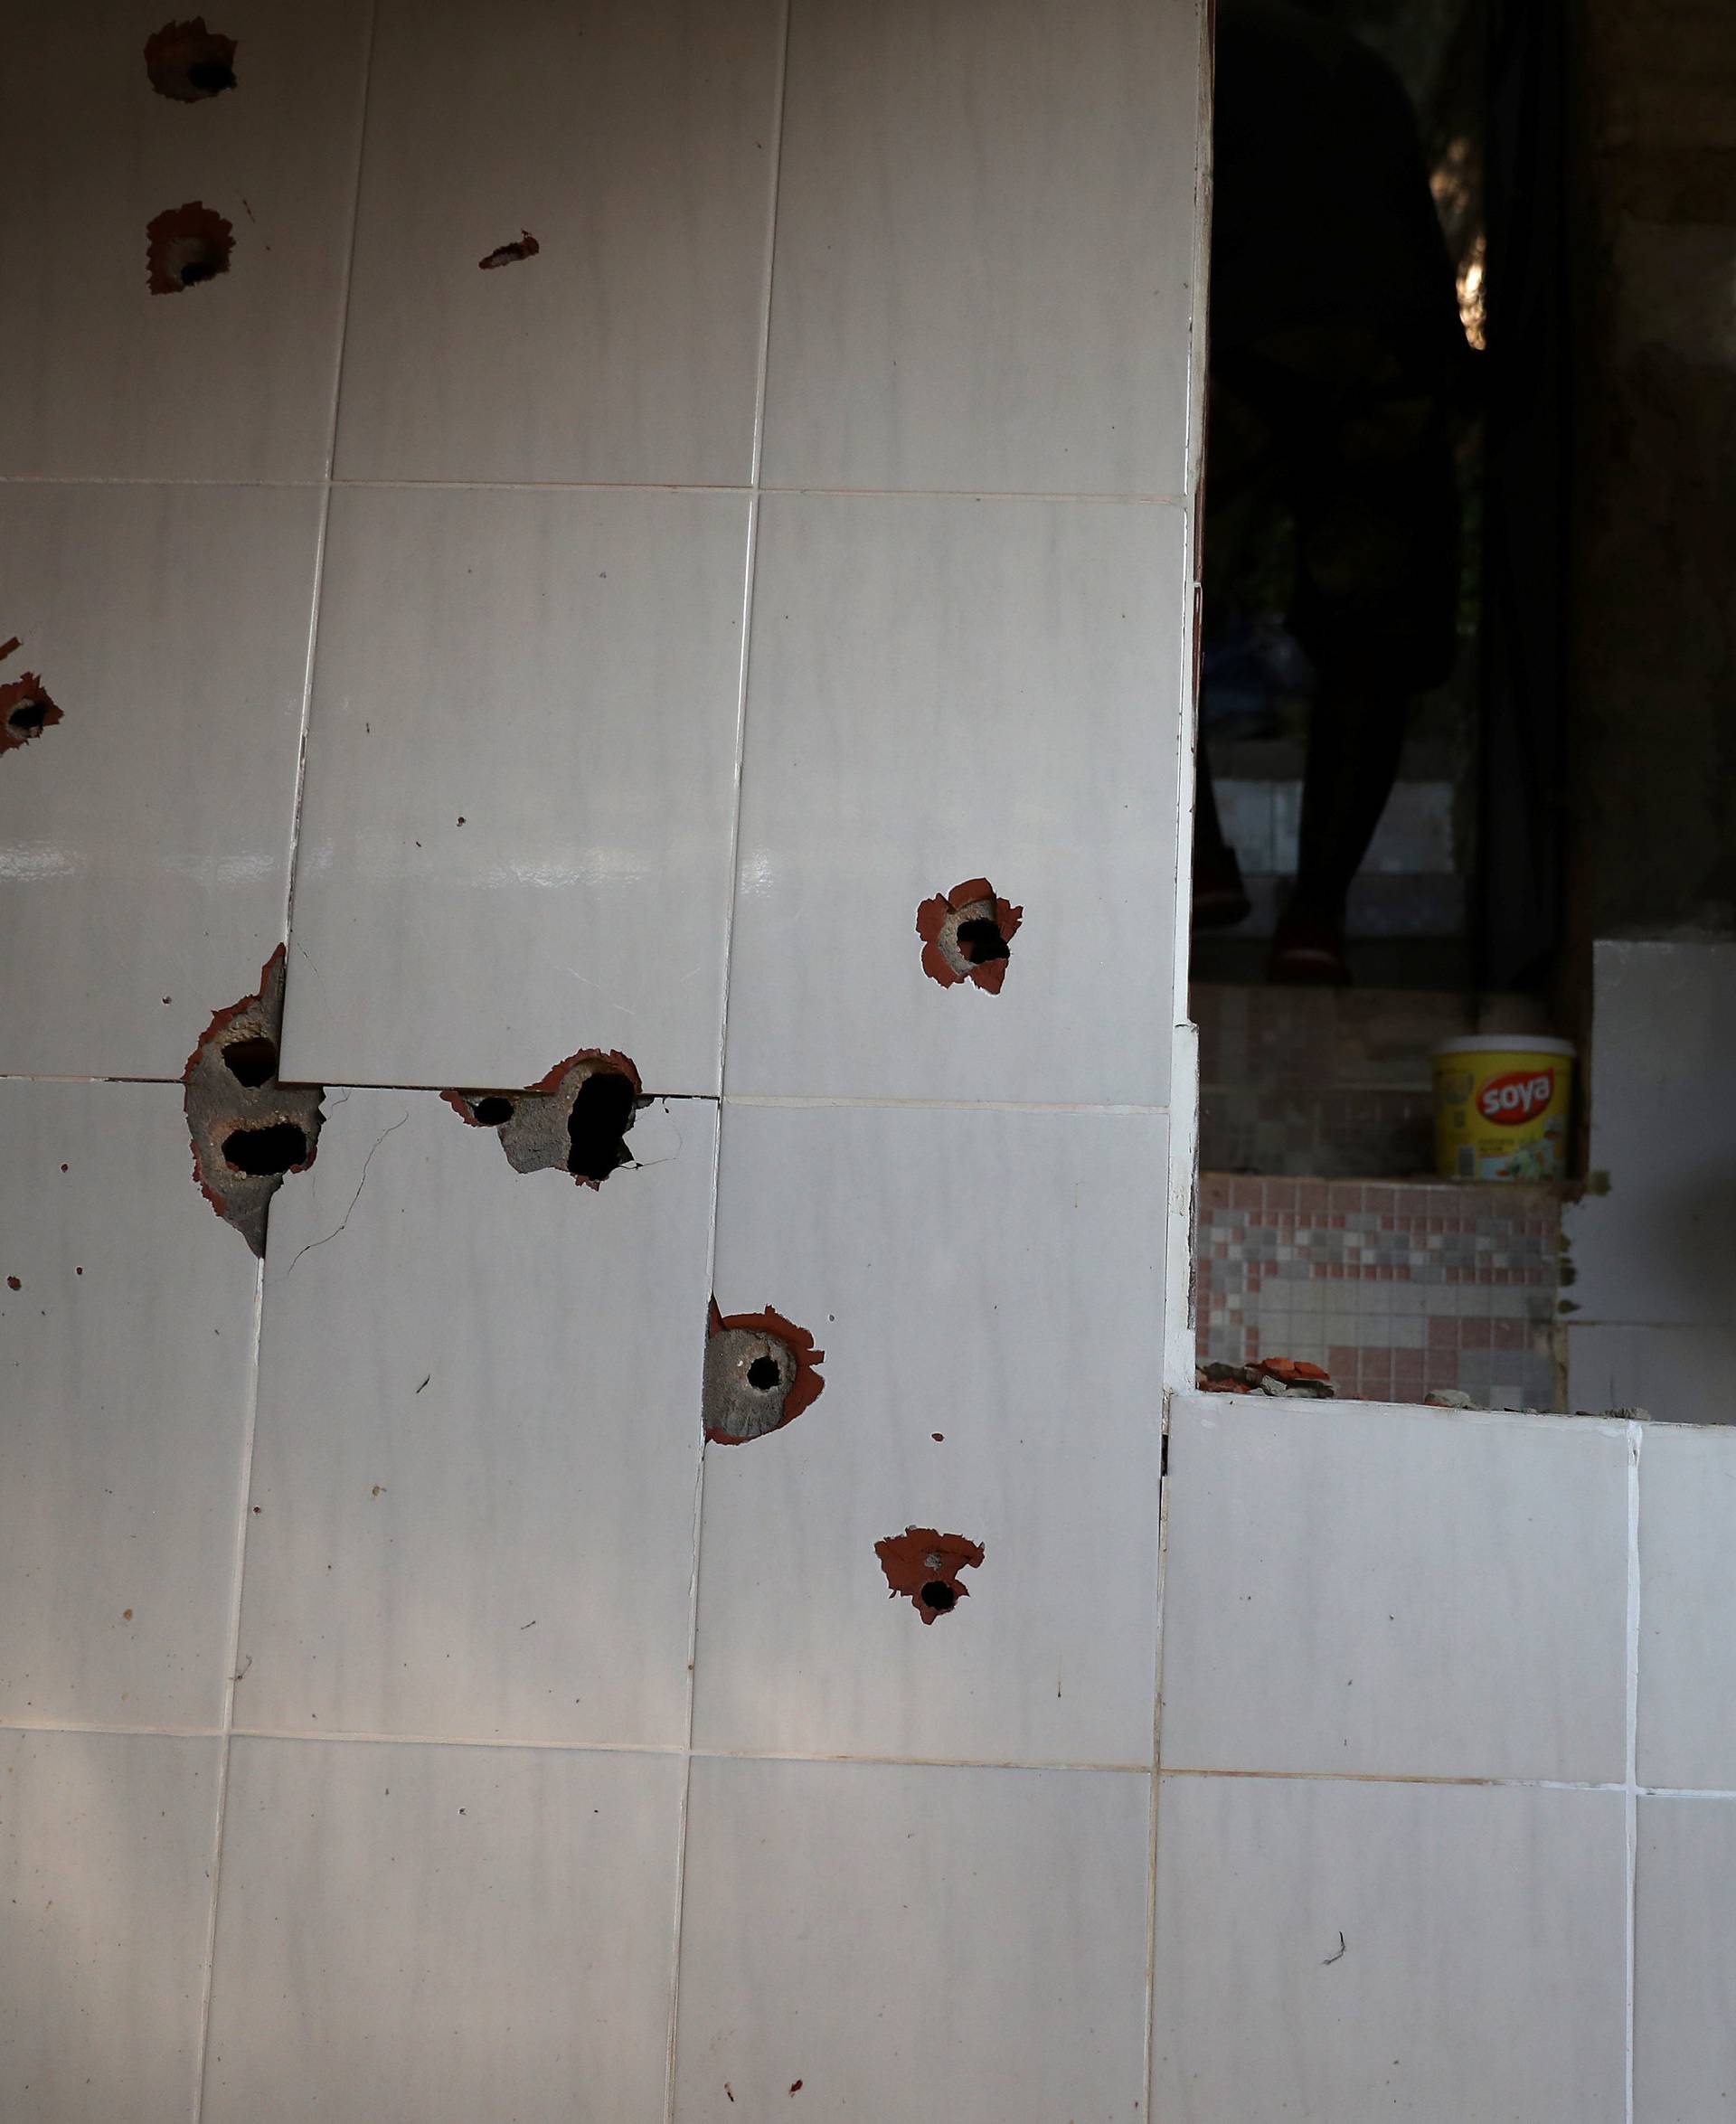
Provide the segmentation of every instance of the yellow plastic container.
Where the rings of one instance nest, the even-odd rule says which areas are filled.
[[[1433,1050],[1438,1167],[1443,1177],[1483,1181],[1534,1181],[1557,1179],[1565,1176],[1575,1050],[1572,1043],[1556,1039],[1494,1034],[1464,1036]]]

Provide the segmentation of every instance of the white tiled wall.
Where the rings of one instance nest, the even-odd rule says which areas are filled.
[[[0,419],[0,684],[35,672],[62,719],[0,762],[0,2116],[7,2124],[640,2120],[775,2114],[1136,2120],[1146,2098],[1163,1379],[1184,1302],[1193,1062],[1176,1037],[1187,743],[1203,12],[1196,1],[648,0],[226,1],[204,19],[236,42],[235,88],[192,103],[153,92],[142,48],[162,20],[107,0],[17,17]],[[274,1199],[262,1266],[194,1188],[178,1079],[197,1039],[288,941],[282,1075],[326,1088],[317,1156]],[[439,1092],[526,1086],[588,1047],[630,1056],[649,1098],[603,1187],[513,1168]],[[784,1430],[703,1449],[700,1389],[712,1294],[727,1315],[778,1307],[825,1348],[821,1398]],[[1024,912],[1000,994],[924,974],[918,906],[976,876]],[[195,199],[231,223],[229,270],[167,297],[146,290],[146,223]],[[875,1543],[926,1525],[983,1545],[952,1614],[890,1597]]]
[[[1728,1432],[1650,1424],[1185,1396],[1171,1408],[1151,2114],[1177,2124],[1262,2124],[1284,2115],[1319,2124],[1392,2114],[1451,2124],[1710,2124],[1736,2080],[1727,1913],[1736,1889],[1736,1671],[1728,1643],[1736,1454]]]
[[[1562,1213],[1572,1279],[1565,1288],[1570,1401],[1580,1408],[1637,1407],[1660,1421],[1736,1424],[1736,1333],[1731,1319],[1731,1270],[1736,1253],[1736,1112],[1727,1090],[1736,1038],[1736,942],[1678,939],[1600,941],[1595,947],[1589,1192]]]

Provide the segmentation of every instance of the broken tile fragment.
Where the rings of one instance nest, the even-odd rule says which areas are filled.
[[[188,1062],[183,1081],[196,1182],[217,1213],[241,1233],[256,1255],[264,1255],[269,1204],[288,1174],[306,1169],[314,1160],[323,1114],[323,1086],[281,1084],[277,1076],[283,996],[285,950],[281,944],[262,968],[259,993],[216,1012]]]
[[[874,1545],[892,1598],[908,1597],[926,1625],[954,1610],[958,1600],[969,1594],[959,1575],[964,1569],[980,1567],[986,1554],[982,1545],[961,1535],[941,1533],[937,1529],[910,1526],[901,1535],[887,1536]]]
[[[499,246],[477,261],[480,269],[490,270],[533,257],[540,251],[538,241],[526,230],[522,230],[520,239]]]
[[[610,1173],[634,1162],[625,1139],[638,1111],[649,1102],[632,1059],[616,1051],[582,1050],[555,1064],[535,1085],[509,1090],[445,1090],[440,1096],[469,1127],[495,1129],[509,1164],[520,1174],[558,1169],[569,1173],[579,1185],[598,1189]]]
[[[996,894],[986,879],[974,878],[963,882],[947,894],[937,894],[921,902],[917,911],[916,930],[923,945],[921,961],[924,972],[944,988],[969,981],[991,995],[1000,993],[1010,958],[1010,940],[1020,927],[1024,911]]]
[[[816,1348],[812,1336],[769,1307],[760,1313],[722,1317],[713,1298],[710,1307],[703,1389],[704,1438],[713,1444],[731,1445],[760,1438],[789,1424],[820,1395],[826,1383],[817,1368],[825,1360],[825,1351]]]

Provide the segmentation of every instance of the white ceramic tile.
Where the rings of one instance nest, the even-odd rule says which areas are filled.
[[[1617,2124],[1624,2118],[1625,1822],[1620,1793],[1373,1783],[1356,1780],[1165,1778],[1158,1805],[1156,1944],[1151,2115],[1172,2124],[1339,2124],[1396,2116],[1422,2124]]]
[[[738,2117],[948,2118],[954,2124],[1004,2124],[1015,2117],[1101,2124],[1138,2115],[1145,2017],[1149,1789],[1146,1777],[1108,1773],[712,1761],[693,1763],[685,1866],[675,2114],[678,2124],[733,2124]]]
[[[1176,849],[1176,741],[1183,681],[1183,513],[1170,506],[771,495],[763,502],[757,562],[727,1070],[732,1092],[1160,1104],[1166,1099],[1175,1011],[1171,976]],[[1024,913],[999,995],[925,975],[915,920],[920,902],[979,876]]]
[[[176,15],[107,0],[69,8],[54,0],[24,0],[9,11],[9,210],[0,239],[0,282],[7,290],[8,326],[0,352],[0,471],[9,476],[251,479],[317,478],[327,463],[363,96],[368,10],[347,0],[226,0],[211,24],[236,40],[236,88],[196,103],[175,102],[153,90],[143,54],[147,36]],[[231,267],[209,283],[156,296],[147,288],[147,224],[162,212],[199,201],[231,224]]]
[[[747,510],[744,497],[626,492],[339,491],[332,507],[296,892],[286,1022],[285,1071],[324,1081],[525,1086],[580,1045],[629,1053],[654,1090],[715,1093],[718,1085],[723,942],[728,911]]]
[[[1727,1800],[1642,1798],[1639,1802],[1636,1882],[1635,2027],[1634,2032],[1635,2124],[1709,2124],[1736,2110],[1736,1935],[1729,1918],[1736,1895],[1736,1804]]]
[[[1725,1324],[1730,1309],[1730,1264],[1736,1257],[1736,1199],[1729,1182],[1736,1158],[1736,1112],[1724,1090],[1736,1033],[1736,943],[1599,942],[1595,949],[1590,1166],[1608,1177],[1608,1192],[1591,1193],[1562,1213],[1575,1276],[1571,1294],[1578,1320],[1616,1322]]]
[[[792,14],[772,307],[765,473],[776,485],[1065,492],[1178,493],[1184,478],[1196,180],[1200,26],[1192,1],[1009,0],[991,18],[928,0],[799,0]]]
[[[725,1107],[714,1289],[725,1316],[775,1307],[826,1350],[821,1397],[781,1431],[706,1451],[695,1702],[695,1743],[718,1750],[1078,1763],[1149,1763],[1153,1742],[1167,1135],[1164,1117],[880,1108]],[[928,1623],[910,1600],[892,1597],[874,1544],[914,1526],[964,1537],[986,1552],[960,1579],[969,1596]]]
[[[1736,1522],[1736,1435],[1726,1430],[1656,1427],[1644,1431],[1640,1461],[1640,1636],[1637,1762],[1640,1781],[1653,1786],[1736,1790],[1736,1644],[1729,1622],[1736,1605],[1736,1551],[1730,1537]]]
[[[250,992],[284,927],[320,501],[316,491],[200,487],[12,486],[0,487],[0,634],[22,643],[0,667],[0,683],[35,673],[63,718],[0,760],[0,979],[22,1005],[0,1020],[0,1072],[177,1078],[213,1010]]]
[[[220,1742],[146,1735],[0,1731],[0,2114],[14,2124],[184,2124],[194,2104],[216,1818]]]
[[[215,1216],[194,1186],[178,1086],[0,1082],[0,1716],[24,1722],[210,1726],[220,1720],[230,1647],[242,1466],[253,1383],[256,1265],[243,1241]]]
[[[1660,1326],[1630,1326],[1569,1321],[1566,1332],[1568,1357],[1568,1402],[1572,1408],[1594,1412],[1608,1408],[1637,1408],[1662,1422],[1736,1424],[1736,1330],[1725,1325],[1693,1323]]]
[[[742,483],[750,477],[770,205],[773,107],[779,59],[776,0],[717,8],[700,0],[654,0],[631,9],[543,0],[383,0],[373,62],[353,297],[345,348],[338,466],[344,477],[627,482]],[[478,260],[529,231],[536,255],[483,272]],[[463,140],[486,143],[486,153],[454,152]]]
[[[237,1722],[267,1730],[679,1744],[684,1731],[715,1111],[708,1102],[659,1102],[639,1115],[627,1142],[640,1160],[590,1190],[561,1172],[514,1173],[493,1131],[468,1128],[433,1094],[359,1090],[330,1100],[316,1165],[274,1204],[268,1249],[259,1419],[250,1495]]]
[[[1166,1768],[1607,1780],[1625,1774],[1628,1449],[1625,1427],[1340,1404],[1252,1402],[1187,1395],[1172,1404],[1162,1751]]]
[[[330,2124],[416,2119],[416,2124],[568,2124],[576,2117],[645,2120],[664,2113],[682,1770],[679,1758],[581,1751],[241,1741],[234,1747],[228,1792],[203,2124],[267,2124],[315,2116]]]

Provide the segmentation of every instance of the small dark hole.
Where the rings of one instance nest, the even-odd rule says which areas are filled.
[[[242,1084],[252,1089],[271,1081],[277,1071],[278,1055],[274,1042],[264,1036],[251,1036],[232,1042],[222,1049],[222,1059],[229,1071]]]
[[[212,257],[207,256],[191,259],[181,268],[179,278],[183,288],[210,281],[225,269],[223,263]]]
[[[42,701],[26,700],[14,708],[7,718],[10,729],[33,736],[41,732],[45,726],[46,706]]]
[[[968,962],[977,966],[1010,958],[1008,947],[995,922],[985,917],[977,917],[959,924],[957,932],[959,949]]]
[[[921,1590],[920,1598],[924,1605],[932,1610],[941,1612],[950,1611],[956,1605],[957,1595],[953,1588],[943,1581],[936,1580],[925,1583]]]
[[[471,1109],[475,1119],[482,1125],[491,1127],[500,1126],[512,1119],[514,1110],[512,1101],[500,1096],[491,1095],[473,1100]]]
[[[232,1168],[253,1176],[280,1175],[307,1159],[308,1147],[305,1130],[292,1123],[279,1123],[233,1130],[222,1144],[222,1156]]]
[[[224,60],[212,58],[194,61],[187,68],[187,79],[190,85],[205,94],[213,95],[236,86],[236,79],[232,67]]]
[[[599,1183],[630,1158],[622,1138],[632,1125],[636,1095],[630,1080],[617,1071],[598,1071],[582,1081],[568,1119],[570,1147],[567,1168],[575,1177]]]
[[[760,1391],[769,1391],[780,1383],[782,1375],[780,1368],[775,1359],[762,1355],[753,1359],[748,1368],[747,1376],[749,1384]]]

